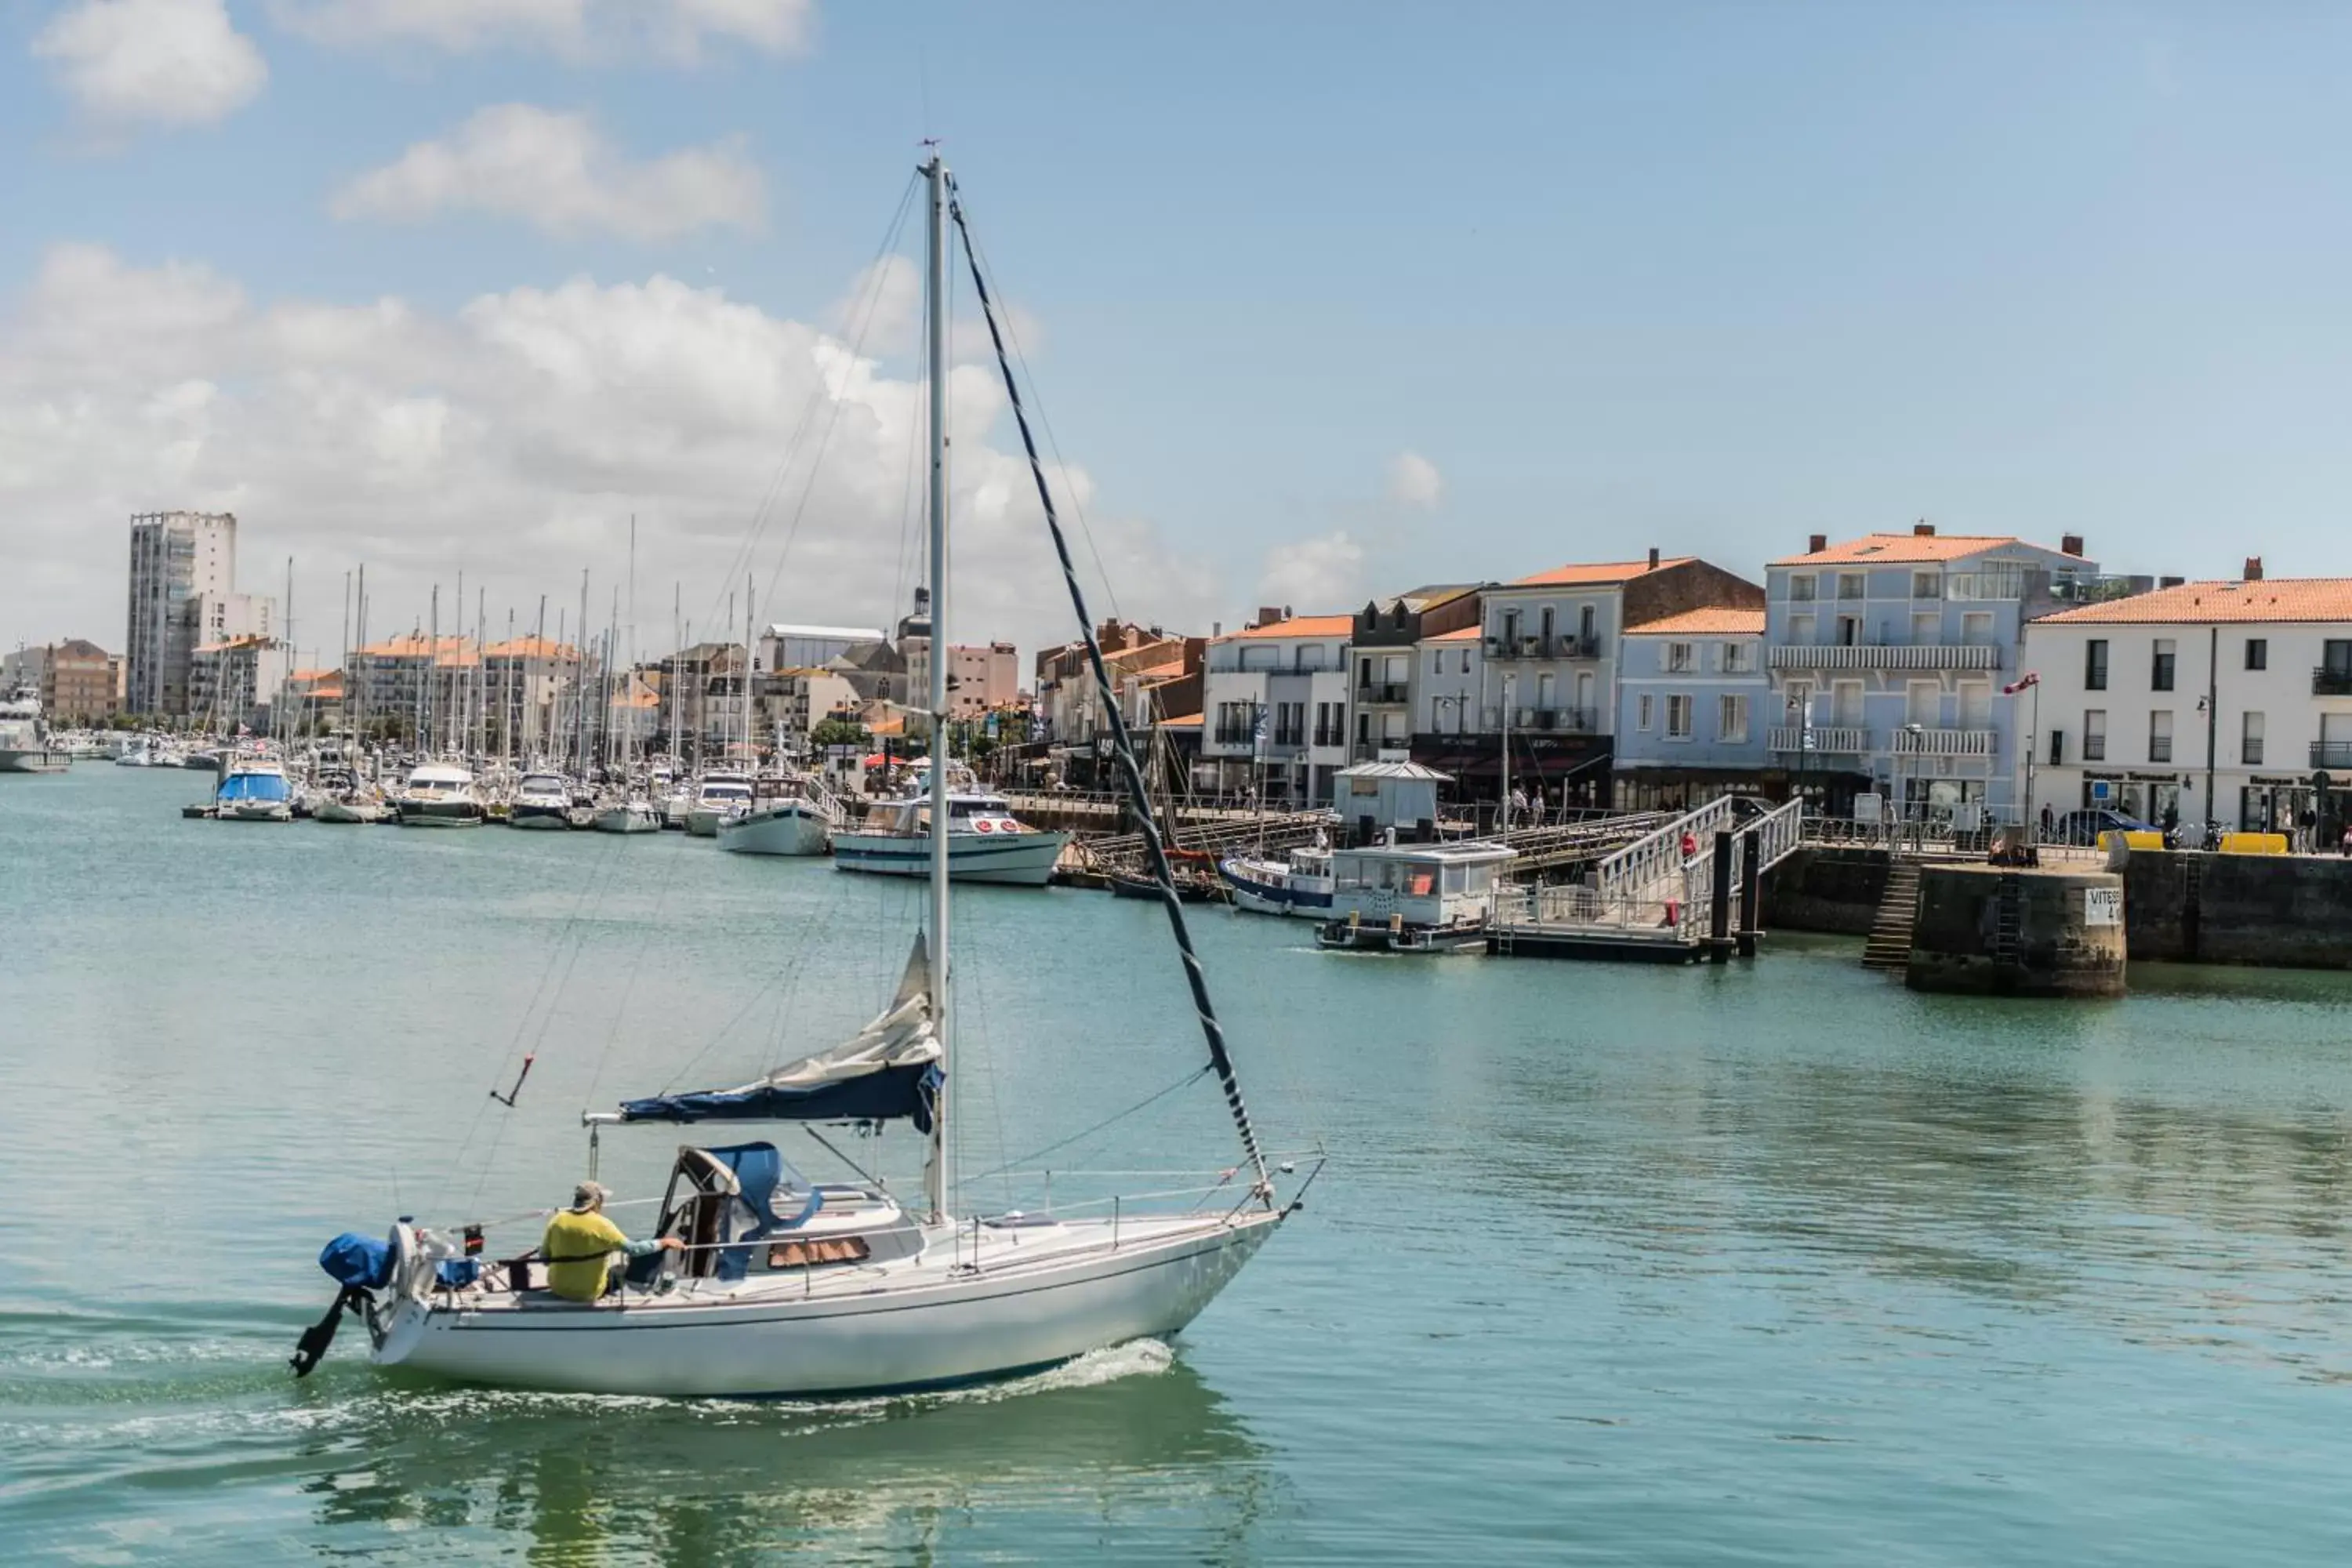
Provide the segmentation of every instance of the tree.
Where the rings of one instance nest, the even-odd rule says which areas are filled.
[[[829,717],[819,721],[812,730],[810,739],[811,746],[821,749],[835,746],[865,746],[869,740],[865,727],[853,721],[837,717]]]

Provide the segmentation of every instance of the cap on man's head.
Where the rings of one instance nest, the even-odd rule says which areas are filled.
[[[576,1185],[571,1208],[576,1212],[584,1212],[597,1207],[610,1197],[610,1190],[594,1181],[584,1181]]]

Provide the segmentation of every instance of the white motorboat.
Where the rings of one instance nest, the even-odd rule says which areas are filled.
[[[751,809],[719,822],[717,834],[720,848],[735,852],[765,855],[811,857],[825,855],[842,815],[840,807],[820,782],[806,774],[761,777],[755,782]]]
[[[991,794],[941,791],[948,804],[949,874],[957,880],[1037,887],[1045,886],[1069,838],[1068,834],[1037,829],[1016,821],[1003,798]],[[929,875],[931,802],[918,795],[870,804],[863,822],[834,835],[835,864],[840,870],[918,877]]]
[[[649,799],[639,793],[618,798],[607,798],[595,808],[592,820],[593,829],[600,832],[627,834],[658,832],[662,826],[660,814]]]
[[[65,772],[73,760],[67,750],[54,742],[47,731],[37,695],[26,689],[0,701],[0,773],[42,773]]]
[[[394,814],[400,826],[435,827],[476,826],[485,819],[485,809],[478,791],[474,774],[469,769],[455,763],[427,763],[413,768],[392,803]]]
[[[1218,871],[1231,892],[1231,900],[1236,909],[1257,913],[1328,920],[1331,914],[1334,881],[1330,849],[1319,847],[1302,847],[1292,850],[1286,859],[1243,855],[1230,856],[1219,862]]]
[[[902,1389],[1001,1377],[1186,1327],[1297,1206],[1275,1190],[1292,1167],[1269,1162],[1254,1131],[1075,574],[1064,573],[1175,943],[1213,1072],[1239,1141],[1241,1159],[1191,1191],[1090,1204],[977,1216],[956,1214],[954,1037],[948,1005],[951,799],[944,772],[934,780],[928,815],[928,925],[884,1011],[848,1041],[729,1089],[654,1095],[587,1115],[592,1177],[599,1137],[629,1126],[732,1121],[879,1125],[904,1120],[927,1135],[920,1208],[905,1207],[876,1179],[826,1184],[803,1177],[767,1142],[679,1150],[650,1234],[674,1245],[635,1260],[591,1300],[550,1292],[544,1258],[484,1265],[489,1226],[469,1223],[441,1232],[402,1219],[383,1242],[352,1235],[332,1241],[320,1260],[341,1288],[328,1316],[303,1335],[292,1363],[299,1376],[313,1367],[347,1309],[364,1319],[375,1363],[475,1382],[541,1389],[652,1395],[799,1395]],[[948,633],[944,378],[930,377],[930,550],[934,637]],[[950,186],[936,153],[924,164],[929,195],[929,365],[945,366],[944,269]],[[1041,463],[1032,472],[1059,558],[1071,559]],[[946,660],[932,665],[929,709],[947,710]],[[514,1116],[532,1058],[526,1055],[501,1104]],[[999,352],[1013,411],[1034,452],[1016,387]],[[573,1269],[610,1255],[593,1253],[552,1260]]]
[[[513,827],[541,830],[570,828],[572,792],[569,781],[560,773],[535,771],[522,776],[509,808],[508,825]]]
[[[704,774],[685,819],[686,830],[694,837],[715,837],[721,822],[730,816],[748,810],[753,799],[753,781],[749,773],[713,771]]]
[[[268,757],[247,757],[232,763],[215,788],[211,816],[217,820],[289,822],[294,818],[294,792],[283,764]]]

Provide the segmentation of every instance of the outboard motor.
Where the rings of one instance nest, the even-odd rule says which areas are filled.
[[[340,1284],[338,1295],[323,1317],[302,1333],[289,1363],[297,1378],[309,1375],[332,1343],[343,1312],[361,1315],[369,1293],[391,1284],[394,1269],[394,1244],[356,1233],[345,1233],[332,1239],[320,1254],[320,1267]]]

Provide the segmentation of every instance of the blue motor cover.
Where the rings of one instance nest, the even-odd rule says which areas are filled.
[[[344,1233],[329,1243],[319,1256],[320,1267],[341,1286],[379,1289],[390,1282],[393,1257],[387,1241],[358,1233]]]

